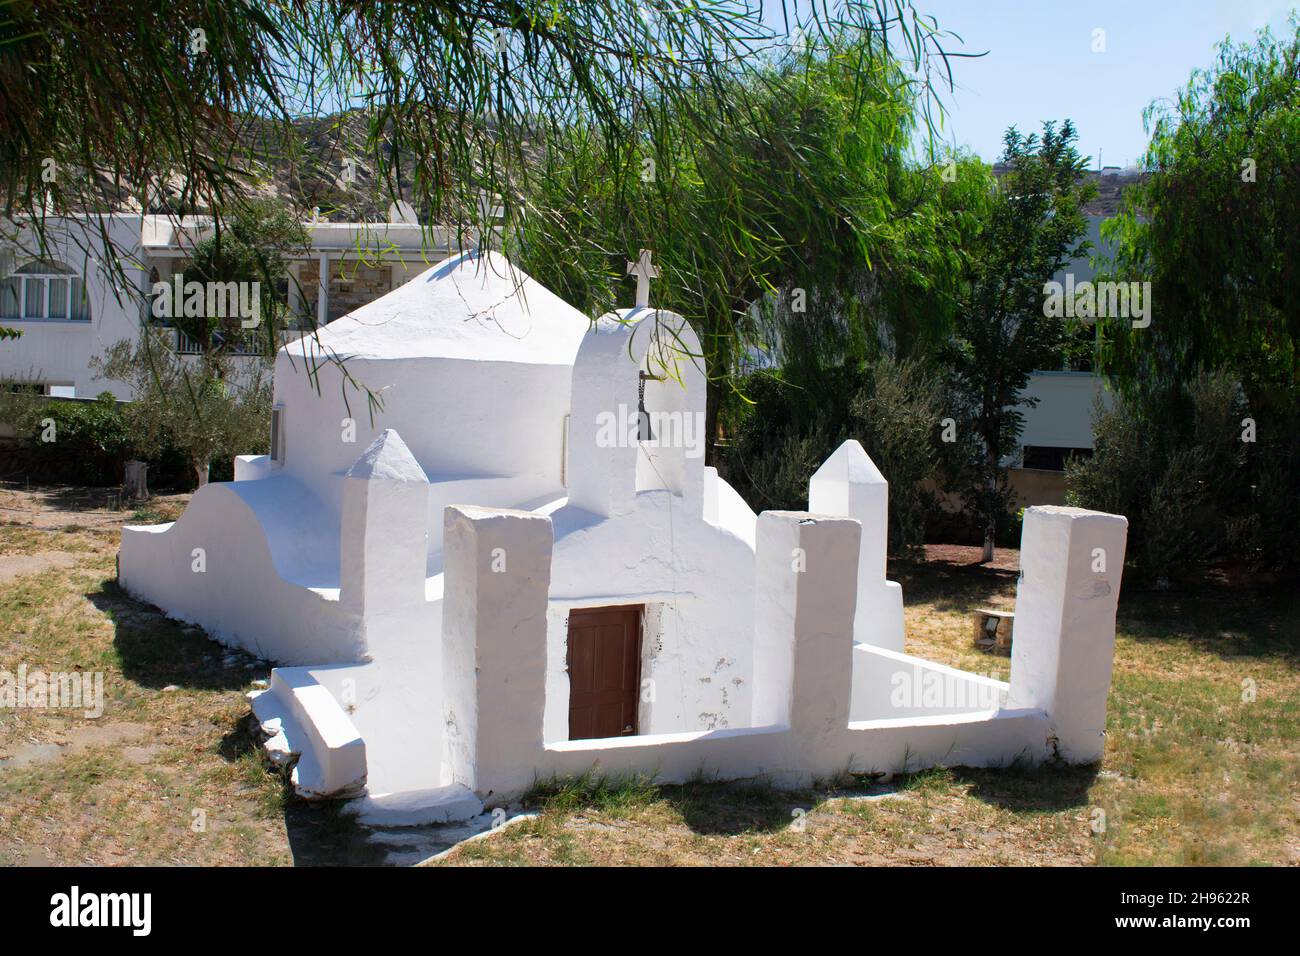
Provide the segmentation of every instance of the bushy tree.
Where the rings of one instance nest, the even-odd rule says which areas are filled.
[[[197,486],[206,484],[212,460],[266,449],[268,441],[272,397],[270,360],[262,356],[233,357],[213,350],[195,357],[177,355],[155,330],[143,329],[139,341],[124,340],[114,344],[104,356],[91,360],[99,376],[129,385],[136,396],[125,410],[137,449],[149,455],[161,447],[168,444],[187,457]]]
[[[1102,278],[1151,282],[1151,323],[1139,328],[1124,319],[1100,320],[1100,365],[1116,389],[1118,406],[1098,414],[1095,458],[1072,468],[1069,478],[1077,501],[1130,516],[1136,563],[1159,580],[1224,558],[1274,569],[1298,564],[1300,525],[1300,301],[1294,293],[1300,260],[1300,17],[1293,16],[1283,37],[1262,30],[1251,43],[1221,42],[1213,67],[1197,71],[1172,101],[1157,101],[1146,112],[1151,139],[1144,161],[1147,177],[1126,193],[1120,215],[1106,228],[1117,249]]]
[[[1171,419],[1152,417],[1150,409],[1133,401],[1118,401],[1112,408],[1099,405],[1095,413],[1095,451],[1090,458],[1074,460],[1066,466],[1071,503],[1129,517],[1130,556],[1140,572],[1163,585],[1225,559],[1243,561],[1255,568],[1281,569],[1297,564],[1296,532],[1300,527],[1300,449],[1294,441],[1259,443],[1244,422],[1253,422],[1244,390],[1229,372],[1203,373],[1188,383],[1189,414]],[[1300,400],[1279,416],[1293,437],[1300,432]]]
[[[0,420],[14,427],[17,435],[26,440],[29,457],[24,457],[40,475],[54,474],[66,479],[92,485],[107,485],[117,482],[122,463],[130,453],[133,444],[125,411],[110,392],[101,393],[93,402],[52,399],[43,395],[39,384],[19,381],[0,382]]]
[[[216,3],[199,0],[66,0],[60,3],[0,4],[0,212],[43,222],[47,199],[56,214],[134,198],[149,211],[210,209],[221,218],[232,213],[262,170],[311,166],[300,119],[320,120],[316,131],[336,146],[327,182],[347,187],[345,166],[379,186],[389,199],[411,199],[430,225],[452,223],[463,240],[493,241],[479,193],[496,194],[513,222],[536,174],[536,150],[564,148],[566,131],[580,124],[592,130],[609,167],[635,162],[660,131],[643,123],[647,108],[672,113],[698,112],[700,96],[749,75],[780,40],[845,28],[877,32],[911,57],[918,83],[929,87],[932,71],[946,64],[946,36],[905,1],[845,0],[809,5],[782,3],[785,16],[773,18],[763,6],[732,0],[522,0],[474,0]],[[699,111],[702,125],[725,118]]]
[[[954,421],[960,433],[953,477],[967,504],[978,512],[985,527],[983,561],[991,561],[999,520],[1006,512],[1010,497],[1002,462],[1017,446],[1024,418],[1019,409],[1033,404],[1023,393],[1033,370],[1058,367],[1071,331],[1064,320],[1045,308],[1045,283],[1069,261],[1088,252],[1082,207],[1096,189],[1082,178],[1083,161],[1075,147],[1076,131],[1068,120],[1059,126],[1046,121],[1041,136],[1007,130],[1001,160],[1007,167],[973,237],[956,297],[951,336],[942,351]]]
[[[1276,37],[1264,29],[1251,44],[1220,43],[1213,68],[1194,71],[1188,85],[1173,99],[1154,102],[1145,113],[1151,138],[1143,163],[1148,175],[1126,193],[1120,214],[1106,228],[1117,249],[1106,270],[1117,280],[1151,282],[1152,322],[1143,329],[1113,318],[1101,320],[1101,361],[1121,391],[1140,400],[1165,404],[1173,414],[1187,413],[1185,386],[1204,372],[1233,369],[1253,406],[1269,392],[1300,387],[1300,296],[1295,295],[1300,268],[1300,40],[1300,18],[1293,14],[1288,36]]]
[[[212,4],[204,0],[71,0],[61,3],[0,3],[0,213],[29,223],[43,247],[46,210],[58,214],[133,203],[147,212],[206,212],[228,220],[267,178],[283,175],[296,195],[344,195],[367,183],[368,192],[413,202],[432,242],[449,228],[459,246],[491,246],[537,215],[536,196],[555,187],[550,178],[595,164],[606,181],[654,156],[666,174],[684,156],[708,154],[716,169],[740,159],[752,173],[755,148],[773,162],[791,197],[809,195],[796,217],[822,197],[809,194],[836,151],[807,150],[796,140],[762,140],[749,124],[772,109],[764,77],[781,52],[838,32],[874,37],[869,57],[843,65],[871,88],[882,71],[916,91],[919,121],[932,126],[936,84],[948,81],[949,35],[905,0],[844,0],[806,5],[783,1],[779,18],[769,8],[738,0],[533,0],[268,2]],[[778,259],[794,262],[801,244],[784,242],[763,220],[780,209],[748,206],[745,178],[727,176],[724,189],[709,191],[707,207],[696,203],[693,190],[665,189],[637,224],[691,218],[715,239],[712,250],[671,274],[707,294],[714,327],[700,330],[715,365],[737,351],[727,310],[753,296],[705,274],[742,278]],[[573,256],[571,245],[556,243],[534,251],[532,269],[541,278],[578,264],[590,270],[581,282],[597,286],[657,233],[630,228],[593,236],[609,256]],[[126,259],[98,220],[110,268]],[[307,364],[314,383],[316,364],[343,364],[324,350]],[[843,204],[836,208],[860,242],[864,234]],[[373,413],[381,401],[342,370],[349,387],[364,388]],[[710,425],[722,385],[711,379]]]
[[[850,400],[850,436],[858,439],[889,482],[889,546],[892,554],[913,555],[918,552],[925,539],[927,513],[937,505],[924,484],[933,477],[939,460],[936,448],[936,421],[941,417],[943,390],[938,373],[920,361],[881,358],[868,368],[868,379]]]
[[[595,129],[572,130],[564,147],[539,159],[545,173],[534,178],[535,191],[526,197],[528,214],[508,238],[508,249],[528,272],[591,315],[632,302],[624,265],[643,247],[651,249],[662,276],[652,292],[653,304],[683,313],[700,337],[708,383],[706,425],[711,463],[718,413],[738,359],[753,347],[771,350],[775,336],[761,313],[777,308],[795,315],[783,328],[791,340],[783,354],[841,363],[862,356],[864,291],[874,282],[872,275],[905,246],[914,209],[898,205],[895,189],[918,118],[917,90],[877,33],[843,30],[810,40],[753,74],[696,90],[686,109],[666,98],[644,105],[642,150],[620,165],[610,164]]]
[[[277,333],[284,328],[288,319],[286,302],[275,293],[279,283],[295,281],[288,276],[287,257],[290,253],[306,251],[310,246],[310,238],[296,215],[282,203],[267,199],[257,199],[241,207],[228,226],[217,223],[212,234],[197,244],[184,271],[184,282],[217,283],[257,283],[260,291],[258,325],[251,330],[241,328],[239,316],[202,315],[197,317],[175,316],[172,322],[205,349],[225,350],[236,345],[259,347],[270,355],[278,348]]]

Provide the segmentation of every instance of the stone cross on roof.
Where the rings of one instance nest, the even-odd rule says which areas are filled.
[[[651,251],[647,249],[641,249],[637,263],[627,262],[627,274],[637,276],[637,283],[635,307],[640,308],[648,307],[649,283],[651,279],[659,277],[660,273],[659,269],[651,264]]]

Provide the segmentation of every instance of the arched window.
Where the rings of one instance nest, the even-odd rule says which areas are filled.
[[[57,320],[90,321],[91,315],[83,279],[70,266],[49,260],[33,260],[0,281],[0,318],[23,320]]]

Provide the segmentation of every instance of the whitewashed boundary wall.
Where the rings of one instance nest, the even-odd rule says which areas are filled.
[[[1114,612],[1124,548],[1125,519],[1076,510],[1031,508],[1026,515],[1020,600],[1029,611],[1018,628],[1008,704],[992,710],[851,720],[859,523],[851,519],[774,511],[760,515],[758,533],[754,728],[546,743],[542,729],[545,689],[547,591],[552,537],[549,518],[526,512],[452,506],[446,512],[446,586],[443,611],[445,729],[444,782],[464,784],[490,804],[510,799],[542,780],[594,773],[610,776],[648,775],[665,784],[697,778],[764,780],[780,786],[801,786],[849,772],[912,771],[935,765],[1003,766],[1021,758],[1036,763],[1056,754],[1076,762],[1097,760],[1114,639]],[[1107,551],[1104,574],[1081,559],[1098,547]]]

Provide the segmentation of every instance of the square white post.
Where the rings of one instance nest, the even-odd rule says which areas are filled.
[[[1114,651],[1116,611],[1124,562],[1128,521],[1121,516],[1057,506],[1038,506],[1027,509],[1023,525],[1012,651],[1012,665],[1008,709],[1029,708],[1045,710],[1051,721],[1060,756],[1070,763],[1092,763],[1101,759]]]
[[[551,518],[529,512],[450,505],[445,509],[442,646],[445,728],[443,750],[444,783],[461,783],[483,798],[512,796],[530,787],[544,753],[543,716],[545,700],[547,615],[553,533]]]
[[[858,600],[853,641],[903,652],[905,639],[902,591],[897,583],[886,580],[888,517],[888,483],[857,440],[849,439],[844,442],[811,477],[809,484],[809,510],[813,513],[851,517],[862,525],[858,570]]]
[[[791,726],[801,768],[819,768],[834,760],[838,742],[847,731],[852,680],[852,636],[857,594],[857,574],[861,527],[856,520],[794,512],[763,512],[758,519],[756,547],[756,612],[753,713],[755,726],[784,725]]]
[[[351,466],[345,478],[340,533],[340,606],[361,615],[369,626],[390,613],[424,605],[427,550],[428,479],[422,469],[395,429],[385,429]]]

